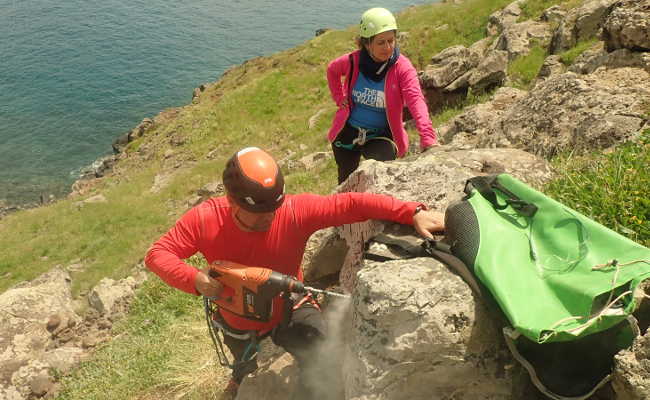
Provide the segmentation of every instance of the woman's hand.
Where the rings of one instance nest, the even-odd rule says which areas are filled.
[[[416,213],[413,217],[413,225],[416,231],[422,236],[428,239],[433,239],[432,232],[437,232],[444,231],[444,214],[439,212],[424,210]]]

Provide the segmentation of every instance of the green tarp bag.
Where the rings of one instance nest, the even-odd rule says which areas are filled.
[[[609,378],[598,376],[598,382],[576,383],[573,388],[566,388],[566,383],[559,383],[551,390],[539,379],[546,376],[551,383],[553,373],[537,372],[529,360],[547,357],[551,354],[561,357],[571,354],[565,349],[582,345],[592,349],[596,340],[608,341],[609,348],[600,350],[598,356],[608,352],[610,358],[619,350],[630,345],[633,338],[639,332],[632,315],[645,294],[638,285],[650,276],[650,250],[622,236],[535,190],[508,174],[472,178],[466,183],[464,199],[449,206],[445,215],[447,251],[462,261],[467,270],[460,273],[467,280],[476,277],[478,282],[469,282],[473,288],[479,286],[490,295],[512,327],[503,328],[508,345],[515,356],[528,370],[536,386],[549,397],[558,399],[587,397]],[[558,367],[556,373],[565,374],[573,368],[567,360],[558,361],[565,367]],[[583,358],[578,363],[597,363]],[[535,356],[535,348],[544,349]],[[597,332],[603,339],[593,339]]]

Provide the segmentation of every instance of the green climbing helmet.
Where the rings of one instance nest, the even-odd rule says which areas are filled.
[[[384,8],[373,8],[363,12],[360,23],[360,36],[363,38],[370,38],[381,33],[392,30],[397,30],[397,26],[395,18],[391,12]]]

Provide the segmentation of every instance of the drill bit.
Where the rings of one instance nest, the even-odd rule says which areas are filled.
[[[325,290],[317,289],[316,289],[312,287],[305,286],[304,290],[317,293],[321,293],[321,294],[334,296],[344,298],[350,298],[350,295],[343,294]]]

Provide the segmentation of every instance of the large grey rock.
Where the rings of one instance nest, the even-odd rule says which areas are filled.
[[[578,56],[569,69],[570,71],[582,74],[589,74],[602,67],[607,69],[622,68],[627,67],[643,69],[650,74],[650,52],[637,52],[626,49],[618,49],[608,53],[603,47],[602,42],[596,45]]]
[[[111,315],[117,312],[117,307],[124,303],[134,295],[134,289],[137,287],[138,283],[132,276],[118,281],[108,278],[102,279],[91,291],[88,296],[88,301],[90,305],[102,315]]]
[[[551,31],[548,23],[528,20],[520,23],[514,24],[505,29],[499,37],[495,46],[496,49],[506,51],[510,61],[520,56],[527,55],[535,45],[542,45],[549,41],[551,37]]]
[[[621,351],[615,357],[615,366],[612,380],[612,384],[617,396],[617,400],[645,400],[650,398],[650,334],[647,334],[642,337],[636,339],[631,349]]]
[[[570,72],[550,78],[540,83],[524,98],[516,103],[505,113],[490,125],[486,133],[478,142],[478,147],[516,147],[540,155],[549,156],[565,150],[573,150],[604,149],[635,137],[638,135],[646,120],[645,104],[650,103],[650,75],[644,70],[629,68],[620,68],[610,70],[600,69],[589,75],[578,75]]]
[[[341,268],[348,250],[346,242],[338,234],[336,228],[327,228],[316,232],[311,236],[306,246],[302,264],[304,277],[306,281],[315,281],[324,277],[337,273]]]
[[[491,38],[485,38],[474,43],[468,49],[461,45],[449,47],[432,57],[431,64],[418,74],[430,111],[435,112],[447,105],[455,104],[464,98],[469,89],[476,91],[480,91],[487,88],[500,85],[505,78],[507,66],[507,57],[503,57],[500,53],[491,51],[493,46]]]
[[[625,48],[636,51],[650,51],[650,0],[622,0],[615,3],[610,14],[607,17],[603,27],[603,37],[608,51],[612,51],[616,49]]]
[[[576,45],[580,41],[595,38],[600,36],[601,30],[610,8],[617,0],[592,0],[585,3],[580,7],[570,10],[555,30],[551,41],[550,50],[551,54],[557,54],[569,49]]]
[[[290,399],[295,400],[308,399],[331,400],[344,400],[341,370],[344,348],[343,341],[349,330],[349,315],[350,301],[346,299],[336,299],[323,304],[323,317],[327,326],[326,340],[320,342],[309,350],[310,355],[307,359],[311,361],[308,366],[297,363],[295,359],[281,348],[273,344],[271,340],[264,340],[261,345],[261,351],[258,357],[259,368],[252,374],[245,378],[240,387],[237,400],[283,400]]]
[[[542,14],[540,19],[545,22],[547,22],[555,24],[559,24],[561,20],[566,17],[566,11],[561,8],[563,7],[556,5],[545,10]]]
[[[298,368],[291,355],[278,350],[273,357],[259,359],[259,367],[255,374],[244,379],[238,391],[237,400],[256,400],[260,399],[271,400],[278,400],[289,399],[295,397],[298,390]],[[275,346],[269,341],[265,341],[265,346]]]
[[[507,87],[503,87],[498,89],[488,102],[475,105],[467,108],[465,112],[453,118],[439,130],[442,143],[451,144],[453,148],[464,149],[469,149],[476,148],[479,139],[484,135],[488,128],[498,117],[502,115],[516,102],[520,99],[526,96],[527,92],[518,89]]]
[[[491,36],[498,34],[502,32],[509,27],[515,24],[521,15],[522,11],[520,6],[526,2],[523,0],[517,0],[504,8],[495,12],[488,17],[487,34]]]
[[[466,179],[477,175],[507,172],[528,183],[538,185],[549,179],[551,174],[547,164],[544,160],[525,152],[513,149],[489,149],[446,151],[444,145],[438,151],[423,153],[419,158],[402,161],[382,162],[367,160],[337,189],[341,192],[369,192],[391,195],[402,200],[423,202],[432,210],[444,211],[449,203],[461,199]],[[346,255],[339,277],[342,286],[349,292],[354,288],[357,272],[361,266],[365,245],[367,241],[385,230],[387,222],[371,220],[365,222],[347,225],[338,228],[339,236],[346,240],[349,250]]]
[[[78,323],[81,319],[74,311],[71,293],[70,276],[62,270],[56,269],[31,282],[25,283],[8,290],[0,295],[0,347],[0,392],[8,398],[27,398],[32,395],[32,381],[36,382],[33,387],[40,389],[46,386],[40,385],[42,379],[38,378],[52,366],[42,360],[47,349],[54,345],[54,336],[63,329]]]
[[[565,72],[566,68],[561,61],[560,56],[556,55],[549,55],[544,61],[536,78],[536,83],[537,83],[548,78]]]
[[[468,79],[468,84],[473,93],[479,93],[491,88],[501,86],[505,80],[508,63],[508,57],[507,52],[496,50],[489,53],[472,72]]]
[[[513,361],[502,339],[499,328],[481,302],[476,302],[468,286],[457,276],[432,258],[418,258],[381,263],[368,262],[358,274],[358,283],[353,294],[352,328],[344,369],[346,399],[430,400],[455,398],[462,399],[500,399],[527,398],[522,395],[521,368]]]
[[[459,77],[476,66],[475,60],[472,59],[469,49],[461,45],[457,45],[445,49],[433,57],[430,63],[421,74],[421,81],[424,87],[431,88],[444,88],[450,84]]]

